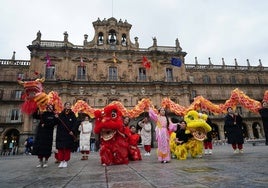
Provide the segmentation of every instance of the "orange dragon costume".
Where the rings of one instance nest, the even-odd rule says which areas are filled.
[[[150,99],[144,98],[132,109],[128,110],[120,102],[116,101],[113,102],[101,110],[90,107],[86,102],[79,100],[72,108],[76,115],[80,112],[83,112],[96,119],[95,130],[94,128],[95,133],[100,134],[102,143],[100,153],[102,165],[122,164],[126,164],[129,162],[128,153],[129,144],[127,140],[127,133],[125,133],[123,127],[122,116],[128,116],[132,118],[138,117],[147,108],[152,105]],[[197,96],[189,107],[185,107],[175,103],[168,98],[162,99],[161,106],[168,109],[176,114],[176,115],[183,116],[187,123],[187,128],[186,132],[193,135],[193,138],[187,144],[184,149],[179,149],[172,143],[170,143],[172,152],[176,154],[177,158],[186,159],[189,152],[193,158],[202,152],[202,141],[205,137],[200,136],[211,129],[205,122],[205,115],[200,116],[195,110],[198,110],[202,108],[214,114],[219,114],[226,113],[227,107],[234,107],[239,104],[245,108],[255,113],[261,108],[261,103],[258,101],[250,98],[238,89],[234,89],[231,93],[230,99],[229,97],[224,104],[214,104],[201,96]],[[46,105],[50,104],[54,105],[56,113],[60,112],[64,109],[60,98],[56,92],[52,91],[47,94],[44,92],[42,84],[45,80],[44,78],[39,78],[32,81],[26,81],[18,80],[18,83],[24,87],[24,94],[23,96],[24,102],[21,107],[22,112],[28,114],[32,114],[38,109],[43,112],[46,108]],[[266,90],[264,94],[264,99],[268,99],[268,90]],[[174,139],[174,134],[170,136]]]

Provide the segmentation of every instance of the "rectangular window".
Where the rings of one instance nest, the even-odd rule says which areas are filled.
[[[0,90],[0,99],[3,99],[3,96],[4,90]]]
[[[165,81],[169,82],[172,82],[173,80],[173,70],[171,68],[167,68],[166,71],[166,76],[167,80]]]
[[[20,112],[19,109],[12,109],[11,112],[11,121],[18,121],[20,116]]]
[[[86,67],[84,66],[78,66],[77,71],[77,79],[81,80],[85,80],[86,78]]]
[[[189,81],[193,83],[194,83],[194,76],[189,76]]]
[[[191,99],[194,99],[195,98],[197,94],[196,90],[192,90],[191,93]]]
[[[236,84],[236,80],[235,76],[231,76],[230,80],[231,82],[231,84]]]
[[[16,90],[14,96],[15,100],[21,100],[22,95],[22,91],[18,90]]]
[[[50,67],[46,67],[46,71],[45,76],[46,79],[55,79],[55,66],[48,66]]]
[[[139,68],[139,80],[142,81],[146,81],[146,69],[144,68]]]
[[[216,79],[217,84],[223,84],[223,77],[221,76],[217,76]]]
[[[210,77],[208,75],[204,75],[206,76],[203,76],[203,83],[206,84],[210,84]]]
[[[109,67],[109,81],[117,81],[117,68],[115,67]]]
[[[17,79],[22,80],[24,79],[24,74],[22,73],[18,73],[17,78]]]

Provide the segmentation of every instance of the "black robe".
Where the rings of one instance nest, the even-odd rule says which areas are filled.
[[[53,112],[49,112],[47,111],[40,115],[34,114],[34,118],[36,119],[40,119],[40,121],[38,125],[36,134],[33,146],[33,150],[31,154],[45,157],[49,157],[50,156],[52,152],[53,135],[53,131],[55,124],[56,126],[56,120],[55,115]]]
[[[225,116],[225,120],[224,129],[225,130],[229,145],[230,144],[243,144],[244,142],[243,134],[242,121],[242,117],[239,115],[234,115],[232,118],[232,116],[228,114]]]
[[[57,118],[58,126],[57,125],[56,144],[56,148],[59,149],[69,149],[73,150],[74,146],[75,148],[75,143],[76,137],[75,135],[73,136],[68,133],[71,131],[75,134],[76,134],[77,130],[77,119],[73,111],[69,111],[69,113],[65,113],[65,110],[59,114],[59,118]]]

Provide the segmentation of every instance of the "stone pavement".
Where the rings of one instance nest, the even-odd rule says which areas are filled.
[[[0,188],[15,188],[22,187],[26,188],[53,187],[63,187],[70,188],[74,187],[91,188],[122,188],[126,187],[133,188],[154,188],[162,187],[171,188],[175,187],[196,188],[245,188],[261,188],[268,187],[268,146],[263,145],[253,146],[250,144],[244,144],[244,154],[233,154],[232,150],[230,145],[214,146],[213,155],[206,155],[201,158],[195,159],[189,158],[186,160],[179,160],[173,159],[170,163],[164,164],[157,161],[156,154],[156,149],[153,149],[151,157],[144,156],[142,161],[131,162],[127,165],[117,165],[105,167],[101,166],[98,152],[91,153],[89,161],[80,161],[81,157],[79,153],[72,153],[72,157],[68,164],[68,168],[58,169],[58,164],[54,164],[54,159],[50,158],[48,168],[36,168],[38,161],[36,156],[16,155],[18,156],[0,156]]]

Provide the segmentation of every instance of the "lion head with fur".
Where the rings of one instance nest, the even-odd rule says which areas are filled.
[[[112,139],[113,137],[118,131],[121,132],[123,128],[123,122],[122,113],[117,106],[118,105],[108,105],[110,106],[106,106],[103,110],[96,110],[94,113],[95,119],[95,124],[94,131],[96,134],[100,134],[101,137],[106,141]]]
[[[184,116],[184,120],[185,120],[187,124],[186,131],[187,134],[192,134],[195,139],[201,141],[202,141],[206,138],[207,132],[211,131],[211,127],[210,126],[206,121],[208,117],[206,114],[198,113],[197,111],[191,110]]]

